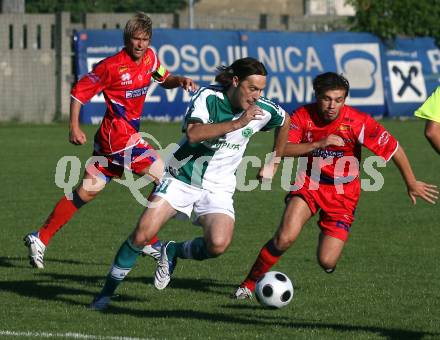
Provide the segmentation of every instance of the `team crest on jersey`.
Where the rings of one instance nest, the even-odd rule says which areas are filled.
[[[253,133],[253,129],[249,127],[245,128],[243,131],[242,129],[242,133],[243,137],[247,138],[251,137]]]
[[[118,69],[118,73],[120,74],[125,72],[128,71],[128,66],[123,65],[125,66],[120,66]]]
[[[338,128],[338,131],[348,131],[350,130],[350,126],[348,125],[341,124]]]
[[[149,55],[146,55],[144,61],[145,66],[149,65],[151,61],[151,60]]]

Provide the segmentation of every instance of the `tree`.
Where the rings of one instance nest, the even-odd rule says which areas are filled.
[[[413,37],[428,36],[434,37],[439,43],[440,39],[440,0],[347,0],[347,3],[353,5],[356,10],[356,14],[353,18],[349,19],[353,30],[357,31],[370,32],[380,37],[385,41],[389,41],[393,39],[397,36]]]

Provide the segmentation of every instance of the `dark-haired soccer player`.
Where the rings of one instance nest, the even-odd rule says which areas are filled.
[[[395,138],[376,121],[367,114],[360,112],[345,104],[349,89],[349,82],[341,75],[330,72],[317,76],[313,83],[316,99],[316,103],[301,107],[292,114],[288,143],[285,148],[284,156],[306,156],[308,160],[306,169],[298,175],[293,189],[286,197],[287,202],[280,226],[273,237],[262,248],[248,275],[232,296],[237,299],[251,299],[258,279],[272,267],[289,247],[294,243],[306,222],[319,211],[319,226],[321,230],[318,243],[318,263],[328,274],[334,271],[349,234],[360,193],[359,165],[362,145],[386,161],[393,159],[405,181],[410,199],[415,205],[417,196],[434,205],[438,197],[437,186],[418,181],[415,177],[405,153]]]
[[[30,265],[40,269],[44,268],[44,253],[49,242],[56,232],[62,228],[83,205],[94,199],[97,195],[113,177],[120,177],[126,169],[140,175],[147,175],[157,182],[162,177],[163,165],[154,149],[139,135],[140,120],[148,87],[153,80],[160,83],[162,87],[169,89],[179,87],[189,90],[196,90],[196,84],[189,78],[171,75],[161,64],[153,50],[149,47],[152,35],[152,21],[146,14],[139,12],[127,22],[124,31],[124,40],[125,48],[118,53],[103,60],[94,67],[92,71],[79,80],[71,91],[70,124],[70,142],[78,146],[86,143],[86,136],[79,126],[80,107],[98,93],[103,92],[107,108],[102,122],[94,138],[94,156],[102,156],[105,161],[92,164],[86,169],[83,180],[76,190],[60,199],[42,227],[38,231],[28,234],[24,240],[29,250]],[[158,258],[160,254],[160,242],[155,236],[143,251],[148,255]]]
[[[171,161],[167,165],[165,174],[153,195],[152,205],[145,210],[132,234],[121,246],[115,258],[102,290],[90,306],[94,309],[101,310],[107,307],[115,290],[133,267],[144,243],[150,241],[171,218],[189,218],[194,211],[194,222],[202,226],[204,236],[181,242],[168,241],[162,248],[155,275],[154,286],[160,290],[166,288],[169,283],[178,258],[183,259],[205,260],[217,257],[224,253],[231,243],[235,224],[235,214],[233,204],[233,196],[236,184],[235,173],[240,163],[252,135],[263,130],[277,129],[275,144],[276,155],[280,156],[286,144],[289,125],[289,119],[284,110],[261,95],[266,83],[267,72],[263,64],[254,58],[243,58],[237,60],[227,67],[220,67],[215,80],[222,85],[201,88],[193,97],[186,114],[184,124],[185,136]],[[273,173],[265,174],[264,167],[259,172],[269,178]]]

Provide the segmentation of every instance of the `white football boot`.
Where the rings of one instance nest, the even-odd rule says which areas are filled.
[[[241,300],[248,299],[252,300],[253,299],[253,295],[251,290],[249,288],[245,287],[239,287],[236,291],[232,296],[233,299]]]
[[[32,266],[39,269],[44,269],[44,253],[47,247],[43,243],[39,238],[37,232],[27,234],[24,239],[25,246],[29,248],[28,249],[29,253],[28,254],[29,259]]]

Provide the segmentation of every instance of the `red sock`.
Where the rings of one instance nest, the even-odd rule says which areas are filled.
[[[255,289],[256,283],[273,265],[277,263],[281,256],[275,256],[270,253],[266,244],[261,250],[257,259],[252,267],[250,272],[240,286],[242,287],[246,287],[252,291],[256,290]]]
[[[160,240],[158,238],[156,234],[147,244],[154,244]]]
[[[71,219],[74,214],[78,209],[73,203],[73,201],[66,198],[64,195],[58,202],[52,212],[47,219],[45,223],[39,230],[39,237],[42,242],[47,246],[50,240],[58,230],[59,230]]]

